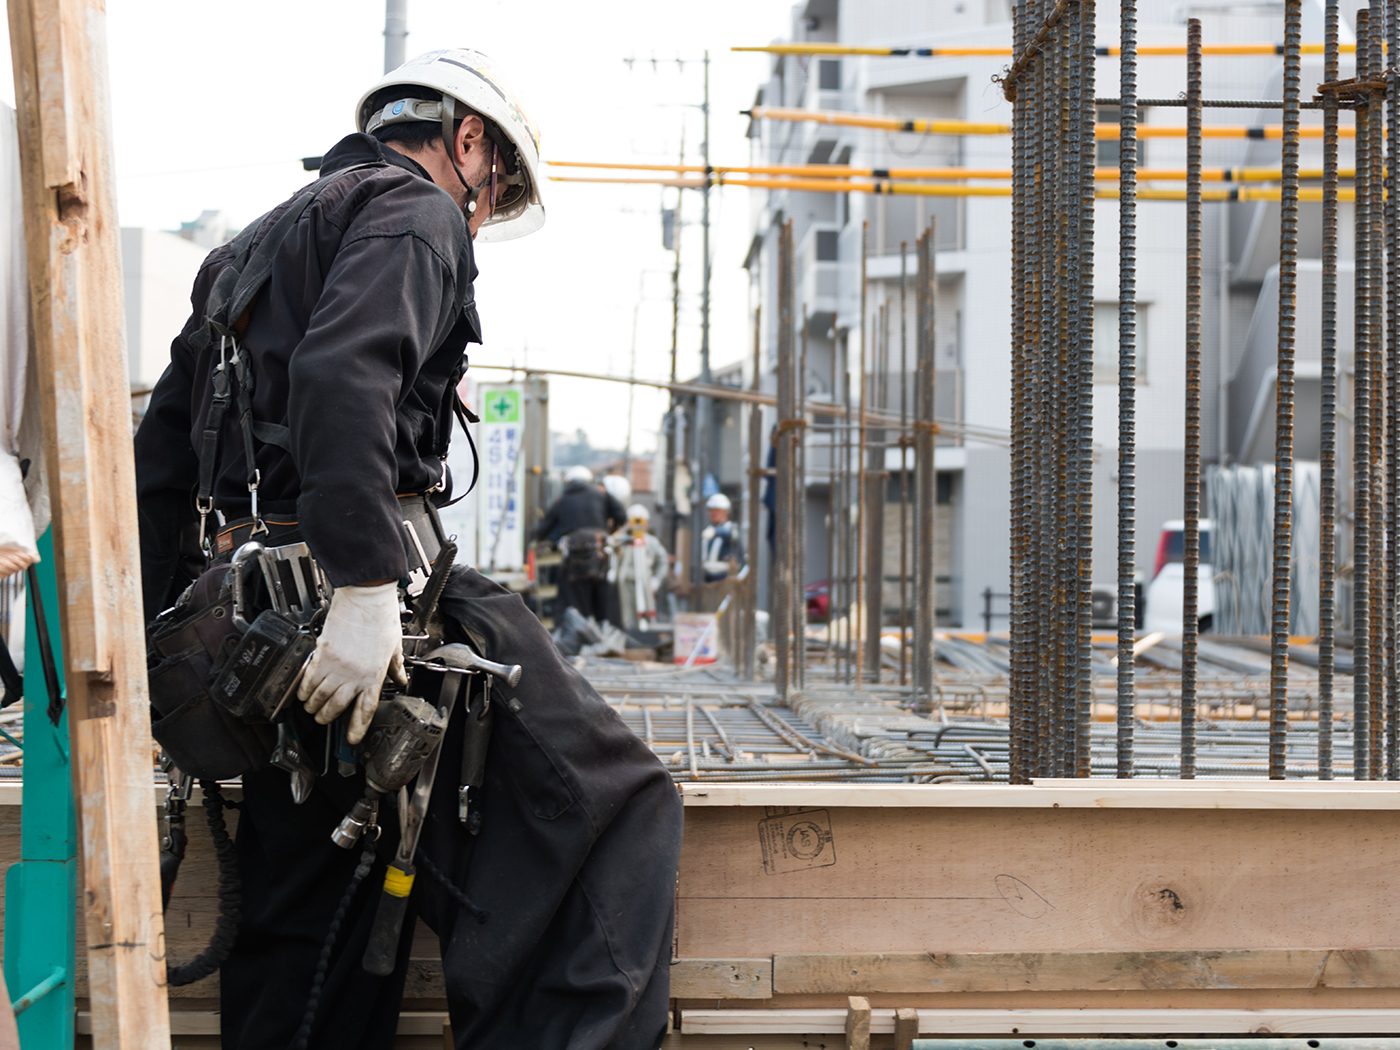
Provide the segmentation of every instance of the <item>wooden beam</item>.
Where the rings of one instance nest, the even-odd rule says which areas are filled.
[[[1013,1010],[1007,1009],[919,1010],[919,1023],[921,1035],[1016,1035],[1020,1037],[1118,1034],[1168,1037],[1179,1034],[1209,1033],[1217,1035],[1250,1033],[1288,1035],[1361,1034],[1400,1034],[1400,1009],[1315,1010],[1112,1009],[1104,1010],[1052,1009]],[[843,1034],[849,1010],[838,1008],[794,1008],[790,1009],[681,1009],[680,1031],[685,1035]],[[896,1010],[878,1007],[871,1012],[870,1032],[889,1035],[896,1031]]]
[[[728,807],[963,809],[1351,810],[1358,811],[1400,810],[1400,795],[1389,782],[1321,781],[1128,780],[1089,779],[1037,781],[1032,785],[990,784],[943,784],[935,785],[707,783],[680,784],[683,803],[687,808]]]
[[[803,808],[776,816],[759,807],[688,807],[678,885],[676,954],[681,958],[751,958],[772,955],[919,953],[1207,952],[1354,949],[1380,952],[1400,946],[1400,904],[1390,890],[1400,859],[1400,813],[1387,806],[1393,793],[1368,792],[1380,803],[1375,810],[1294,808],[1233,809],[878,806]],[[784,856],[779,870],[769,871],[776,823],[806,830],[823,848]],[[1348,979],[1384,979],[1374,967],[1394,965],[1380,955],[1360,957],[1376,974]],[[784,976],[777,972],[775,994],[785,993]],[[1285,791],[1276,796],[1285,800],[1304,793]]]
[[[773,996],[773,967],[771,958],[757,959],[682,959],[673,961],[670,972],[671,980],[670,994],[672,999],[767,999]]]
[[[776,954],[772,961],[772,991],[779,994],[952,993],[969,992],[1214,990],[1225,989],[1400,988],[1400,950],[1298,950],[984,952],[848,953]]]
[[[101,0],[8,0],[9,24],[16,89],[32,313],[48,460],[75,786],[83,859],[82,896],[86,925],[95,1048],[169,1048],[156,826],[151,817],[151,760],[122,285],[111,142],[104,6]]]

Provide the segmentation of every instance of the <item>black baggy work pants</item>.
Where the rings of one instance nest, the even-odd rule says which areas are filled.
[[[453,1032],[458,1050],[655,1050],[666,1032],[675,880],[681,833],[680,801],[666,770],[599,695],[560,656],[521,600],[470,570],[453,573],[441,606],[451,634],[474,645],[488,658],[525,667],[518,688],[492,683],[494,722],[485,783],[474,803],[483,818],[474,836],[456,819],[463,712],[457,709],[448,730],[421,848],[457,891],[450,894],[420,868],[410,905],[439,936]],[[329,833],[363,787],[359,777],[343,779],[332,772],[303,807],[293,806],[284,772],[265,770],[247,777],[237,842],[245,889],[239,939],[222,975],[224,1050],[261,1050],[289,1046],[304,1008],[324,936],[360,854],[331,844]],[[372,978],[359,967],[387,861],[397,842],[391,813],[384,812],[386,831],[373,872],[346,910],[310,1046],[375,1050],[391,1046],[408,963],[413,915],[405,926],[398,967],[389,978]],[[462,894],[487,913],[480,922],[456,898]],[[319,759],[321,740],[307,727],[307,751]]]

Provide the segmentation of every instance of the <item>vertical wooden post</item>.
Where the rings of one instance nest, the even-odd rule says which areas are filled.
[[[74,781],[83,859],[81,889],[86,928],[94,1047],[164,1050],[170,1046],[155,822],[152,818],[152,758],[146,686],[129,393],[109,110],[104,6],[101,0],[8,0],[9,23],[16,89],[31,297],[52,501]]]
[[[848,1000],[846,1024],[846,1042],[847,1050],[870,1050],[870,1041],[872,1017],[872,1010],[867,997],[851,996]]]

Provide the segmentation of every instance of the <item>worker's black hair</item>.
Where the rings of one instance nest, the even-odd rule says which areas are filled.
[[[441,123],[434,121],[413,121],[382,125],[371,133],[379,142],[399,144],[412,153],[441,142],[442,132]],[[416,98],[425,101],[438,101],[442,98],[441,92],[428,88],[409,85],[388,86],[376,92],[366,101],[366,108],[371,114],[380,111],[384,106],[405,98]],[[462,120],[454,121],[454,138],[460,127]]]

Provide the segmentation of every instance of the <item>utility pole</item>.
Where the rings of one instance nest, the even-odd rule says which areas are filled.
[[[707,467],[718,470],[718,433],[714,423],[713,402],[711,398],[702,396],[696,398],[696,415],[693,451],[695,466],[693,473],[694,496],[692,507],[694,521],[692,544],[692,586],[698,586],[703,580],[701,535],[707,520],[703,487]],[[710,355],[710,293],[711,271],[710,230],[710,194],[713,175],[710,163],[710,140],[709,53],[707,49],[704,54],[704,80],[702,160],[705,170],[702,191],[702,228],[701,383],[708,385],[712,382]]]
[[[384,73],[388,73],[403,64],[406,60],[407,16],[407,0],[386,0],[385,30],[384,28],[385,46]]]
[[[676,488],[678,455],[676,414],[677,410],[677,397],[673,391],[670,396],[666,424],[666,456],[663,492],[665,510],[664,521],[664,541],[668,549],[674,553],[678,527],[678,505]],[[684,190],[678,190],[672,225],[673,268],[672,273],[672,335],[670,365],[670,382],[677,383],[679,326],[682,210]],[[684,123],[682,125],[679,164],[685,166],[685,146]]]

